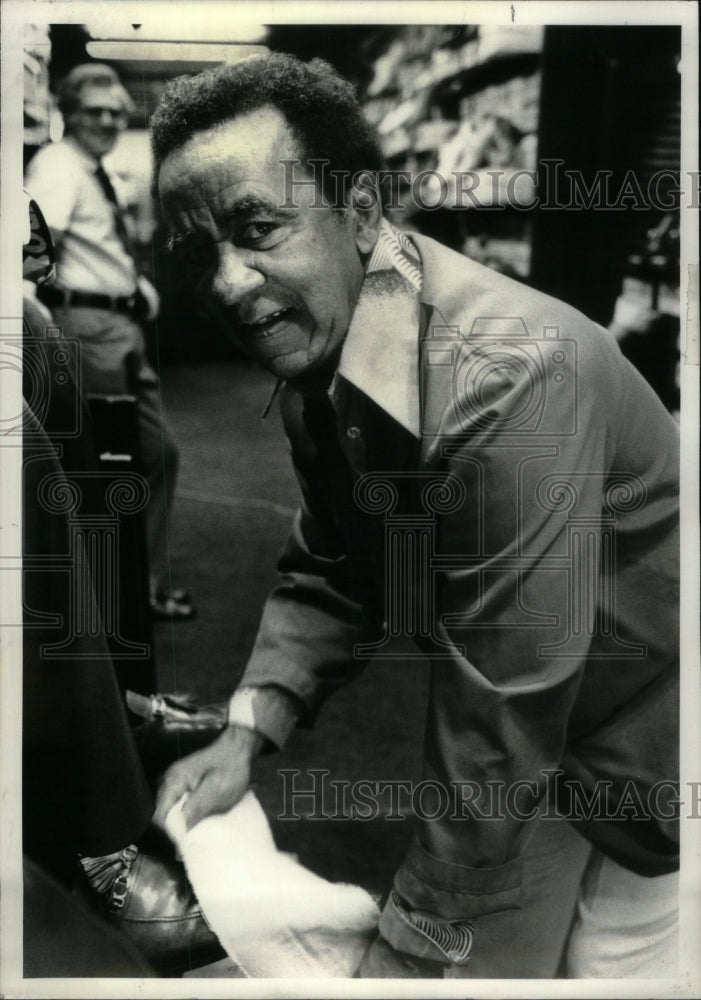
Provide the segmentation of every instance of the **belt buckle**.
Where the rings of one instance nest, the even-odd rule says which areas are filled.
[[[134,312],[136,308],[137,299],[136,292],[130,296],[126,297],[125,304],[128,312]]]

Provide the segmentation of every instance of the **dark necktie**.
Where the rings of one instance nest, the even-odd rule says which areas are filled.
[[[353,479],[351,470],[338,438],[336,414],[333,406],[326,391],[319,390],[304,396],[303,407],[303,419],[308,432],[317,449],[320,462],[326,473],[339,481],[338,486],[352,484]]]
[[[125,222],[124,216],[113,185],[101,162],[95,171],[95,175],[107,199],[112,206],[117,234],[126,252],[134,262],[136,268],[136,257],[132,240]]]
[[[326,392],[322,390],[304,395],[302,415],[306,429],[316,448],[318,474],[317,487],[323,494],[346,552],[345,589],[349,596],[366,606],[366,611],[381,621],[384,613],[384,589],[383,584],[384,542],[382,518],[370,516],[359,508],[354,499],[355,475],[341,446],[338,435],[336,413]]]

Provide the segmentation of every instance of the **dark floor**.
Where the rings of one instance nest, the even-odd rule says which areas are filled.
[[[265,421],[260,418],[274,385],[269,375],[241,363],[167,369],[162,375],[164,403],[182,452],[176,511],[169,532],[172,580],[191,587],[200,613],[195,623],[156,626],[156,647],[159,684],[162,691],[192,691],[202,700],[227,698],[238,681],[251,648],[265,596],[275,580],[275,565],[299,495],[276,404]],[[313,731],[296,731],[284,752],[260,760],[255,777],[257,792],[271,820],[279,847],[297,853],[301,861],[327,878],[357,882],[374,892],[386,892],[410,835],[410,820],[288,820],[276,818],[284,811],[284,779],[278,769],[300,769],[297,788],[311,785],[308,768],[328,768],[328,780],[415,780],[419,774],[427,677],[423,663],[375,660],[362,677],[326,704]]]

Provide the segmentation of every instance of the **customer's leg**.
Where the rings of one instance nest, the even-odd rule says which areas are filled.
[[[178,467],[178,450],[173,436],[163,415],[160,394],[160,388],[155,375],[147,370],[142,370],[136,386],[138,407],[142,471],[149,485],[150,496],[146,512],[146,528],[149,552],[151,578],[155,585],[167,582],[169,570],[169,544],[171,517]]]
[[[53,479],[59,496],[70,496],[68,482],[63,490],[63,472],[39,423],[27,411],[23,487],[24,572],[23,739],[24,829],[25,849],[54,872],[78,851],[99,854],[117,850],[142,835],[150,820],[153,804],[117,685],[104,634],[101,628],[90,585],[85,594],[86,605],[75,603],[77,575],[83,580],[88,569],[82,563],[68,564],[73,526],[68,512],[59,505],[52,510],[42,499],[42,485]],[[37,556],[50,568],[31,569]],[[74,551],[86,551],[83,544]]]
[[[133,842],[145,832],[152,814],[153,802],[121,699],[91,586],[88,567],[79,562],[67,565],[76,526],[61,501],[80,494],[64,475],[47,437],[29,409],[25,413],[23,501],[25,622],[23,652],[23,840],[25,853],[65,884],[81,886],[92,906],[134,941],[156,969],[172,971],[190,968],[222,956],[221,948],[206,924],[181,864],[143,854]],[[83,604],[72,603],[76,591],[65,571],[82,581]],[[47,482],[54,482],[55,504],[42,503]],[[86,552],[84,539],[74,552]],[[42,567],[31,566],[38,555]]]

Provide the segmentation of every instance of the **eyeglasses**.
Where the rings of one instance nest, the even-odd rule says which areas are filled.
[[[100,119],[107,114],[116,122],[121,122],[126,121],[126,112],[122,110],[116,110],[112,108],[99,106],[83,107],[79,109],[80,113],[95,121]]]

